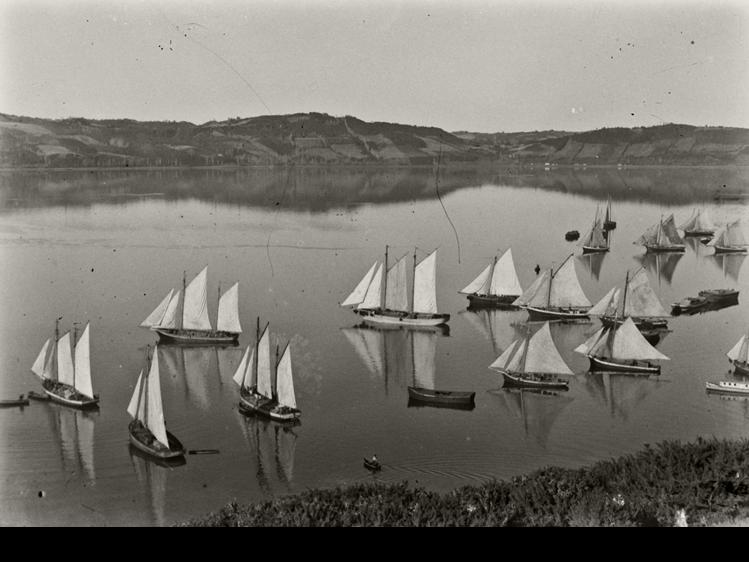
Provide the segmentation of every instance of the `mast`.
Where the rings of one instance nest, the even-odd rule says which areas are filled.
[[[549,271],[550,271],[550,275],[548,288],[547,297],[547,308],[550,308],[550,302],[552,283],[554,275],[553,268],[552,266]]]
[[[77,337],[77,331],[78,323],[73,321],[72,347],[73,351],[73,355],[75,355],[74,351],[75,349]],[[73,388],[75,388],[76,370],[74,367],[73,372]],[[74,362],[74,366],[75,368],[75,364]]]
[[[382,311],[386,310],[387,281],[388,265],[388,245],[386,245],[385,250],[385,261],[383,275],[383,281],[381,293],[381,309]]]
[[[623,319],[625,315],[626,305],[626,301],[628,285],[629,273],[627,269],[626,273],[624,291],[622,307],[622,317]],[[616,319],[616,313],[615,315],[615,321]]]
[[[221,283],[219,280],[218,284],[217,297],[217,306],[221,305],[220,304],[221,296]],[[217,314],[217,319],[216,328],[218,332],[218,327],[219,319]]]
[[[135,419],[141,422],[145,427],[145,417],[147,408],[144,408],[144,420],[138,420],[138,416],[140,412],[141,402],[143,397],[148,376],[150,369],[149,359],[150,345],[147,345],[146,350],[146,364],[145,377],[140,378],[141,389],[140,387],[138,397],[137,404],[135,414]]]
[[[412,274],[413,281],[412,292],[411,309],[410,311],[413,315],[414,311],[416,291],[416,269],[417,261],[416,248],[415,246],[414,250],[413,269]]]
[[[186,287],[186,271],[183,270],[183,286],[181,307],[181,311],[179,315],[179,324],[178,328],[183,330],[184,316],[185,299]]]
[[[491,290],[492,292],[493,279],[496,266],[498,259],[498,254],[496,255],[495,255],[493,260],[491,269],[488,277],[487,278],[488,283],[489,281],[489,286],[487,292],[487,293],[490,297],[492,295]],[[499,249],[498,252],[499,253]]]
[[[277,387],[278,383],[278,374],[279,352],[279,347],[276,343],[275,357],[274,370],[276,371],[276,375],[275,380],[273,386],[272,398],[277,401],[278,397]]]

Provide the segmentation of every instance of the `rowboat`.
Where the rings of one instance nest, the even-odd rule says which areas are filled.
[[[18,397],[18,399],[0,400],[0,407],[12,407],[25,406],[29,405],[29,401],[23,394]]]
[[[421,402],[449,405],[470,405],[474,404],[475,392],[462,391],[439,390],[410,386],[408,388],[409,399]]]

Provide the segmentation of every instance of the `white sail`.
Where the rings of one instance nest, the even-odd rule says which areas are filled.
[[[436,249],[416,266],[414,274],[414,283],[413,312],[417,313],[432,314],[437,314],[436,289]]]
[[[621,293],[620,289],[615,287],[611,289],[605,296],[588,311],[588,314],[599,316],[609,316],[615,313],[618,305],[620,293]]]
[[[743,247],[747,245],[746,239],[744,237],[739,220],[727,225],[726,233],[727,245],[730,247]]]
[[[54,381],[58,381],[57,368],[57,342],[52,339],[51,349],[47,357],[47,360],[45,364],[43,374],[43,378],[49,379]]]
[[[631,318],[627,318],[622,325],[616,328],[613,338],[613,343],[611,347],[611,358],[622,360],[669,360],[669,358],[650,345],[635,325]]]
[[[385,372],[382,354],[383,339],[382,333],[376,330],[361,328],[344,328],[342,331],[351,344],[362,361],[371,373],[377,377],[382,378]]]
[[[715,230],[715,226],[710,217],[709,216],[707,211],[698,211],[698,215],[695,222],[695,230],[704,231],[706,232]]]
[[[573,374],[562,358],[558,351],[551,335],[549,323],[545,322],[543,326],[529,340],[526,360],[523,371],[527,373],[543,373],[565,375],[571,375]]]
[[[521,295],[523,292],[518,278],[512,256],[512,252],[509,248],[495,265],[491,281],[490,294],[495,295]]]
[[[133,419],[143,421],[145,418],[145,404],[144,400],[141,396],[143,389],[143,371],[142,369],[138,377],[134,391],[127,409],[128,413]]]
[[[523,340],[518,339],[513,341],[505,350],[489,367],[496,369],[505,369],[507,365],[510,361],[519,347],[520,347]]]
[[[75,389],[85,396],[92,399],[94,398],[92,384],[90,358],[90,346],[89,325],[88,323],[75,347],[74,370],[75,368]]]
[[[238,301],[238,283],[236,283],[222,295],[219,301],[218,307],[217,330],[237,334],[242,332],[239,318]]]
[[[245,381],[245,376],[247,368],[247,365],[251,347],[248,345],[235,372],[232,378],[237,385],[241,387]]]
[[[152,328],[161,325],[163,319],[167,310],[168,305],[171,301],[174,289],[171,289],[167,295],[153,311],[140,325],[141,327]]]
[[[723,226],[717,230],[714,234],[712,239],[708,242],[707,246],[712,247],[719,245],[724,247],[727,246],[726,235],[727,226]]]
[[[602,327],[583,343],[581,344],[572,351],[584,355],[588,355],[591,351],[596,345],[604,334],[605,328]]]
[[[273,393],[271,367],[270,348],[270,339],[269,330],[267,326],[258,344],[257,371],[257,392],[262,395],[268,398],[273,398]]]
[[[58,382],[73,386],[74,385],[75,373],[71,349],[70,334],[69,331],[58,340],[57,352],[58,374]]]
[[[277,392],[277,398],[279,405],[296,409],[297,407],[295,396],[293,380],[290,345],[287,345],[279,362],[277,368],[276,380]]]
[[[379,264],[375,262],[356,287],[348,297],[342,302],[340,306],[350,306],[357,305],[363,301],[367,292],[368,287],[369,287],[376,269]]]
[[[394,311],[408,312],[407,267],[406,256],[404,256],[392,267],[387,271],[387,279],[385,301],[385,308]]]
[[[145,417],[145,423],[158,442],[167,447],[169,446],[164,419],[160,382],[160,374],[158,354],[158,346],[155,346],[150,371],[146,380],[146,393],[147,399]]]
[[[183,321],[182,328],[186,330],[194,330],[209,331],[212,329],[207,308],[207,266],[186,286],[183,310]]]
[[[660,221],[647,229],[634,243],[642,245],[650,244],[651,245],[656,244],[659,233],[661,229],[660,226]]]
[[[544,270],[524,293],[513,302],[513,305],[518,306],[535,306],[546,305],[548,298],[548,294],[549,278],[550,274],[548,270]]]
[[[528,338],[524,338],[519,344],[515,352],[509,359],[504,369],[513,372],[520,372],[522,368],[522,363],[527,354],[528,348]]]
[[[726,354],[732,361],[736,361],[744,363],[748,361],[749,349],[749,339],[747,335],[743,335],[733,348]]]
[[[684,240],[679,234],[675,225],[674,216],[672,213],[662,224],[662,231],[665,235],[669,243],[673,245],[684,245]]]
[[[699,210],[694,208],[692,213],[689,217],[679,228],[684,231],[689,231],[696,230],[695,226],[697,222],[699,214]]]
[[[412,345],[414,377],[415,386],[434,390],[436,387],[436,370],[435,366],[436,344],[436,335],[433,333],[418,331],[412,332]]]
[[[585,295],[579,283],[575,270],[574,261],[568,258],[560,267],[553,276],[551,284],[551,289],[549,299],[549,306],[554,307],[561,307],[588,308],[592,305]]]
[[[178,290],[172,297],[169,302],[168,306],[159,325],[154,327],[170,329],[175,329],[179,328],[179,307],[181,295],[181,291]]]
[[[664,309],[657,296],[651,287],[645,270],[641,268],[629,280],[626,293],[623,314],[625,316],[632,316],[640,318],[647,317],[668,317],[669,313]]]
[[[32,372],[42,379],[46,378],[45,373],[45,367],[47,355],[48,347],[49,349],[50,339],[47,339],[42,348],[39,354],[33,364],[31,368]]]
[[[356,308],[359,309],[376,309],[381,307],[382,291],[382,272],[383,268],[382,264],[378,264],[377,269],[368,287],[363,300]]]
[[[491,262],[472,282],[459,292],[462,294],[478,294],[483,295],[487,294],[487,291],[490,284],[490,280],[489,277],[492,266]]]

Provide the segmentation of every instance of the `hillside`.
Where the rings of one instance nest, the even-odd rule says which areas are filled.
[[[532,163],[610,165],[724,165],[749,164],[749,129],[671,124],[645,128],[613,128],[577,133],[558,131],[499,133],[446,132],[442,129],[381,122],[366,122],[351,116],[339,117],[315,113],[233,119],[196,125],[188,122],[141,122],[127,119],[113,120],[94,120],[79,118],[52,120],[0,114],[0,168],[202,166],[229,165],[277,165],[300,164],[329,165],[383,164],[388,165],[431,165],[438,156],[444,163],[495,162],[527,164]]]

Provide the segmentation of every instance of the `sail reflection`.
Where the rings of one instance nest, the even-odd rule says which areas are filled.
[[[297,435],[295,426],[288,424],[279,424],[257,416],[251,416],[239,415],[238,420],[243,433],[248,443],[255,466],[255,472],[259,486],[264,492],[271,493],[282,491],[287,492],[292,491]]]
[[[604,252],[596,252],[580,255],[577,259],[582,263],[584,267],[590,274],[592,280],[599,281],[601,271],[604,260],[608,254]],[[611,237],[612,233],[609,232],[608,236]]]
[[[647,253],[636,256],[636,259],[651,273],[658,278],[659,286],[662,280],[671,285],[675,270],[678,263],[685,253],[663,252]]]
[[[160,527],[167,526],[166,511],[167,482],[169,473],[175,468],[187,464],[184,456],[172,459],[158,459],[146,454],[130,444],[129,449],[130,459],[138,481],[146,491],[148,503],[150,505],[153,524]]]
[[[159,360],[164,377],[167,382],[180,386],[184,386],[184,392],[187,398],[195,405],[202,410],[207,411],[211,405],[209,384],[210,380],[210,365],[212,356],[216,353],[213,347],[189,347],[169,345],[159,345],[157,349],[159,354]]]
[[[607,408],[612,418],[619,418],[624,421],[628,420],[631,415],[650,394],[666,382],[644,376],[630,376],[626,374],[591,372],[586,375],[585,382],[585,387],[589,394],[604,404]]]
[[[489,391],[490,394],[499,398],[500,403],[518,419],[522,421],[525,435],[534,439],[539,446],[546,449],[551,431],[555,422],[559,416],[574,399],[570,396],[547,390],[510,388],[504,387],[498,390]]]
[[[740,271],[744,261],[748,257],[744,254],[712,254],[708,256],[714,264],[723,272],[724,278],[729,279],[735,283],[739,282]]]
[[[53,434],[59,438],[60,457],[63,472],[70,474],[76,474],[88,481],[94,481],[96,477],[94,455],[94,445],[95,417],[98,412],[72,409],[58,406],[54,404],[46,403],[45,406],[49,422],[52,428]]]
[[[519,321],[525,317],[525,311],[512,311],[486,308],[473,310],[469,309],[459,312],[459,316],[464,319],[480,334],[491,343],[493,352],[498,356],[520,333]]]

